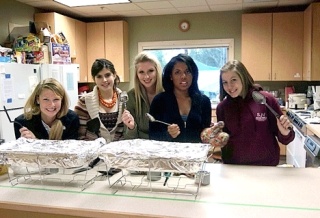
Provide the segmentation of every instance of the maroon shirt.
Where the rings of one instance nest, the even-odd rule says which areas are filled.
[[[278,165],[280,156],[280,148],[278,144],[278,141],[286,145],[290,143],[295,137],[294,131],[292,131],[286,136],[282,136],[277,126],[276,118],[267,108],[265,105],[256,103],[252,97],[252,91],[251,89],[245,99],[240,98],[242,97],[232,98],[229,96],[218,104],[216,111],[218,121],[224,121],[225,123],[224,131],[230,134],[230,138],[227,145],[222,148],[222,159],[224,163],[231,164],[257,165],[272,166]],[[275,98],[271,94],[262,91],[261,93],[265,96],[267,102],[275,111],[281,115],[282,112]]]

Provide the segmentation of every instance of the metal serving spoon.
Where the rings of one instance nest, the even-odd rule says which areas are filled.
[[[170,126],[171,124],[161,121],[155,119],[151,114],[147,113],[145,114],[147,118],[148,116],[148,118],[151,122],[155,122],[162,123],[162,124]]]
[[[274,114],[277,119],[281,118],[280,117],[280,115],[271,107],[267,104],[265,96],[261,94],[261,93],[257,91],[253,91],[252,94],[252,96],[255,102],[257,102],[257,103],[266,105],[267,108]],[[292,127],[288,127],[288,129],[292,130]]]
[[[128,100],[128,95],[126,91],[122,91],[120,94],[120,102],[122,102],[124,106],[124,109],[126,109],[126,104]]]

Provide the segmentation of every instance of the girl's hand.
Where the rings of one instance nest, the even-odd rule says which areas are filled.
[[[229,134],[226,133],[222,131],[222,130],[224,126],[224,122],[222,121],[218,121],[220,122],[216,123],[210,127],[209,128],[205,128],[201,133],[201,139],[203,143],[208,143],[212,145],[214,147],[222,147],[226,145],[229,139]]]
[[[292,125],[287,116],[284,115],[280,115],[282,116],[278,119],[277,120],[277,125],[279,130],[281,134],[285,136],[289,134],[290,132],[290,128],[289,130],[290,126],[292,130]]]
[[[25,127],[23,127],[19,129],[20,133],[21,133],[21,137],[23,137],[29,139],[36,139],[35,135],[27,128]]]
[[[168,126],[167,131],[168,129],[168,132],[172,138],[175,138],[181,133],[180,130],[179,126],[176,124],[170,124],[172,125]]]
[[[134,119],[130,112],[129,111],[125,109],[122,115],[122,120],[125,125],[130,129],[134,129],[135,123]]]

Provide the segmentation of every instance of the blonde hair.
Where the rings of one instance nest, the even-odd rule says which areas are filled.
[[[137,114],[142,115],[141,108],[141,98],[143,97],[147,99],[148,99],[146,92],[146,91],[143,86],[140,82],[138,76],[138,64],[142,62],[152,62],[156,70],[156,94],[157,94],[163,91],[162,82],[162,68],[160,63],[156,56],[150,53],[144,51],[140,53],[135,57],[134,62],[135,69],[134,86],[135,92],[136,108]]]
[[[44,89],[48,89],[54,92],[57,96],[61,97],[61,107],[60,111],[56,114],[56,119],[53,123],[49,134],[49,139],[52,140],[58,140],[62,139],[62,135],[64,126],[63,125],[60,119],[60,118],[64,116],[68,113],[69,105],[69,98],[64,88],[56,79],[52,78],[50,78],[40,81],[28,99],[25,105],[24,110],[24,115],[27,120],[31,120],[34,115],[38,115],[41,113],[40,106],[38,102],[38,99],[41,93]]]

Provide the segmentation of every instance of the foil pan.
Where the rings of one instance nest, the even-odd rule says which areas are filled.
[[[105,145],[106,141],[102,138],[99,138],[93,141],[73,140],[32,140],[24,138],[19,138],[19,139],[5,143],[0,145],[0,157],[3,161],[12,166],[39,168],[69,168],[80,167],[88,163],[98,157],[98,152],[101,146]]]
[[[169,142],[141,139],[136,139],[132,140],[127,140],[112,142],[104,146],[100,150],[100,158],[104,160],[110,168],[112,167],[130,170],[149,171],[149,170],[156,171],[162,171],[183,172],[194,173],[200,170],[201,166],[207,158],[207,155],[210,148],[210,144],[194,143],[187,143]]]

